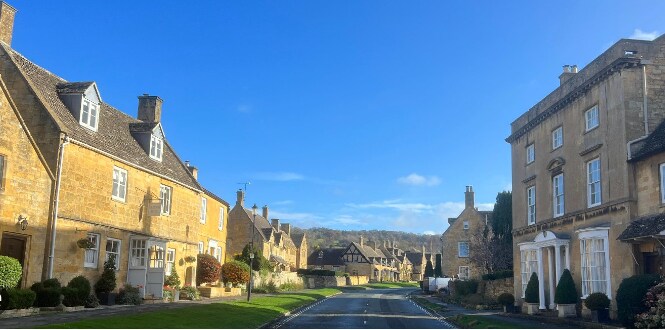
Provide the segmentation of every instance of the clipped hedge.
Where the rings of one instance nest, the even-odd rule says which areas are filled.
[[[632,327],[635,321],[635,316],[640,313],[646,311],[647,307],[642,303],[648,290],[660,281],[660,276],[655,274],[645,274],[641,275],[636,275],[623,279],[617,291],[616,297],[618,313],[618,317],[624,326],[628,327]]]
[[[221,264],[216,258],[210,255],[206,254],[199,254],[197,257],[197,272],[196,270],[197,283],[201,284],[204,283],[211,283],[215,282],[220,279]]]
[[[22,269],[20,264],[17,259],[6,256],[0,256],[0,289],[4,288],[6,289],[15,287],[19,282],[22,276]]]
[[[60,304],[61,286],[59,280],[55,279],[49,279],[42,282],[37,282],[32,285],[30,289],[36,293],[36,307],[55,307]]]
[[[346,277],[351,276],[347,273],[342,271],[336,271],[321,269],[299,269],[296,271],[299,276],[337,276],[341,277],[342,276]]]
[[[607,295],[601,292],[596,292],[591,294],[585,299],[584,304],[589,310],[596,311],[604,309],[608,309],[610,305],[610,300]]]
[[[482,280],[490,281],[507,278],[510,278],[514,276],[514,274],[513,270],[504,270],[502,271],[498,271],[493,273],[482,275]]]
[[[504,292],[498,296],[497,301],[500,305],[505,306],[513,306],[515,299],[512,293]]]
[[[457,297],[461,297],[471,295],[476,293],[478,288],[478,281],[474,279],[470,279],[468,280],[455,280],[449,282],[450,291]]]
[[[36,293],[29,289],[19,289],[11,288],[9,289],[3,290],[2,297],[3,297],[1,306],[3,310],[16,309],[23,309],[32,307],[34,303],[36,298]]]
[[[67,285],[67,289],[68,288],[75,290],[71,303],[75,304],[71,306],[84,306],[86,299],[90,296],[91,290],[91,285],[89,281],[85,276],[79,275],[71,280]],[[63,299],[63,304],[67,305]],[[63,289],[63,295],[64,293],[64,287]]]
[[[534,271],[530,278],[525,291],[525,299],[524,297],[525,302],[530,303],[539,303],[539,280],[537,275]]]
[[[564,270],[558,284],[557,284],[555,293],[554,302],[558,304],[576,304],[578,300],[578,296],[577,292],[576,287],[571,274],[568,269],[564,269]]]

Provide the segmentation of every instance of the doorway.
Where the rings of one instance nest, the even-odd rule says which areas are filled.
[[[0,242],[0,255],[6,256],[14,258],[18,260],[21,266],[22,270],[22,277],[18,284],[22,287],[24,287],[26,278],[27,270],[26,254],[28,237],[27,236],[19,235],[8,233],[2,233],[2,239]]]

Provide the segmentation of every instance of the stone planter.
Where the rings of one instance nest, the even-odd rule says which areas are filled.
[[[112,292],[110,293],[100,293],[98,294],[98,298],[100,302],[100,304],[105,305],[115,305],[117,294]]]
[[[609,314],[609,309],[603,309],[599,310],[592,310],[591,313],[591,317],[593,322],[598,323],[609,323],[610,319]]]
[[[527,314],[532,315],[536,315],[540,314],[539,305],[539,303],[526,303],[527,307]]]
[[[40,310],[40,308],[27,308],[25,309],[4,310],[0,310],[0,319],[17,317],[21,317],[39,314]]]
[[[576,308],[576,304],[559,304],[557,305],[558,313],[558,317],[561,318],[577,317]]]

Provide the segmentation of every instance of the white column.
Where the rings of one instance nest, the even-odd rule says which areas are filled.
[[[554,249],[555,251],[555,262],[556,274],[555,285],[557,284],[560,279],[562,274],[561,263],[561,252],[560,254],[561,245],[555,245]]]
[[[549,287],[549,300],[550,302],[549,307],[550,309],[554,309],[555,305],[554,304],[554,292],[555,294],[554,278],[553,265],[552,252],[550,248],[548,246],[547,250],[548,258],[548,265]]]
[[[570,270],[570,251],[569,244],[566,244],[565,247],[565,253],[566,265],[566,269]]]
[[[539,309],[543,310],[546,309],[545,304],[544,278],[544,272],[542,248],[537,248],[538,269],[539,291]]]

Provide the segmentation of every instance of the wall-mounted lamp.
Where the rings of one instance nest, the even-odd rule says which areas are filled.
[[[20,215],[19,214],[17,224],[20,225],[21,230],[25,231],[27,229],[28,225],[28,220],[26,216]]]

